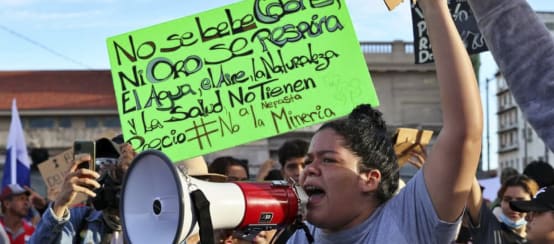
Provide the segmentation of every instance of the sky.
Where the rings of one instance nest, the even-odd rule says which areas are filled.
[[[58,70],[91,69],[109,69],[109,62],[106,41],[108,37],[197,13],[236,2],[229,0],[208,0],[202,1],[180,0],[128,0],[124,1],[105,0],[0,0],[0,70]],[[350,12],[359,41],[391,41],[396,40],[413,41],[410,10],[408,0],[391,12],[388,11],[382,0],[345,0]],[[495,82],[490,82],[489,91],[490,136],[491,140],[490,168],[496,168],[496,115]],[[481,87],[484,105],[486,96],[484,89],[485,80],[494,76],[498,69],[489,52],[481,54],[482,67],[480,71]],[[550,0],[528,0],[535,11],[554,11],[554,2]],[[488,164],[485,156],[484,166],[486,170]],[[485,147],[484,155],[488,154]]]

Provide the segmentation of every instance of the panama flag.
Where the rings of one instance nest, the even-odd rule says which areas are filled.
[[[22,186],[30,186],[30,161],[28,155],[22,126],[16,105],[16,100],[14,99],[12,103],[12,117],[7,142],[6,160],[4,166],[4,173],[2,181],[2,189],[7,185],[16,183]]]

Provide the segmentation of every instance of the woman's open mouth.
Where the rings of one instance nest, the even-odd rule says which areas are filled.
[[[306,185],[303,187],[309,197],[308,207],[318,204],[324,198],[326,193],[325,192],[322,188],[316,186],[310,185]]]

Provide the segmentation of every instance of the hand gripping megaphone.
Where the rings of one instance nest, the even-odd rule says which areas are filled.
[[[172,164],[168,157],[159,151],[153,150],[147,150],[137,155],[127,172],[122,186],[120,206],[124,236],[132,243],[181,243],[189,236],[200,232],[191,193],[197,190],[201,191],[209,202],[209,210],[211,222],[213,229],[232,229],[246,231],[250,230],[257,231],[283,227],[291,224],[305,214],[308,197],[302,188],[297,185],[289,185],[285,181],[263,182],[235,182],[217,183],[200,180],[192,177],[187,174],[186,168],[176,167]]]

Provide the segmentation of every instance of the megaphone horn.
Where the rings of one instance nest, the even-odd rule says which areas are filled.
[[[263,182],[236,182],[218,183],[203,181],[190,176],[173,165],[168,157],[160,151],[148,150],[137,155],[127,172],[122,187],[120,207],[125,237],[132,243],[181,243],[189,236],[197,233],[199,229],[191,200],[190,193],[196,189],[200,189],[210,203],[209,211],[213,229],[264,230],[282,227],[291,224],[300,216],[304,215],[308,197],[301,187],[297,185],[289,185],[285,181]]]

